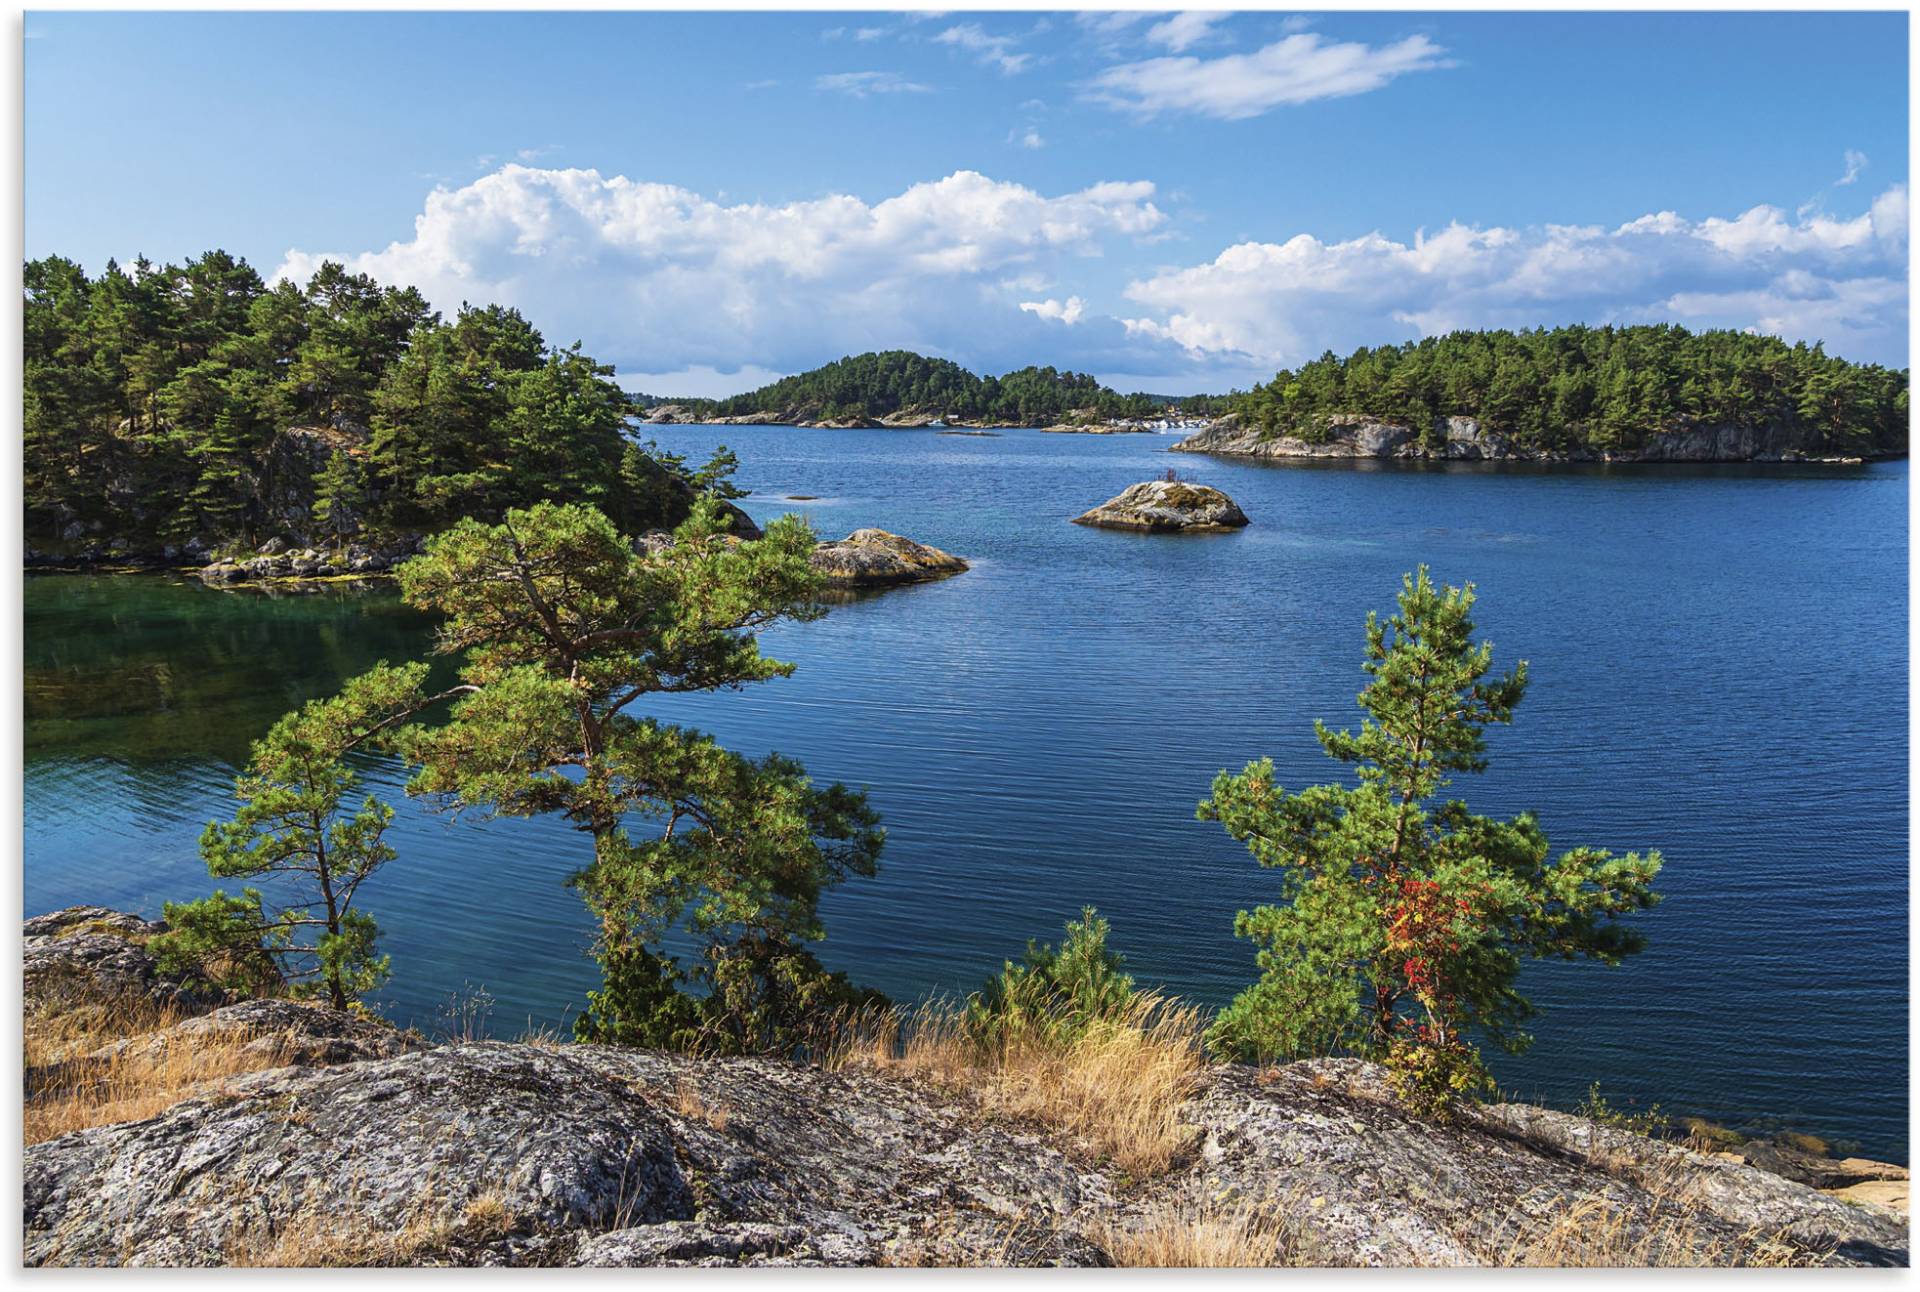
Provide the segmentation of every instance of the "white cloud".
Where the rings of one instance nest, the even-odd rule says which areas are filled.
[[[1011,75],[1025,70],[1032,60],[1032,54],[1013,52],[1019,38],[1003,35],[990,35],[977,23],[966,23],[947,28],[933,38],[936,43],[951,45],[973,54],[984,64],[997,68],[1002,74]]]
[[[1849,358],[1904,365],[1907,352],[1908,190],[1889,186],[1855,216],[1791,216],[1770,205],[1708,218],[1661,210],[1618,225],[1446,226],[1433,231],[1324,241],[1309,234],[1229,246],[1208,261],[1132,275],[1120,311],[1100,300],[1114,272],[1093,259],[1125,251],[1138,258],[1171,228],[1152,182],[1109,182],[1054,195],[966,170],[872,201],[842,194],[781,203],[740,202],[595,171],[509,166],[465,185],[431,192],[408,237],[362,255],[290,251],[278,275],[304,281],[326,257],[387,282],[415,284],[446,313],[465,301],[516,305],[557,344],[581,339],[590,353],[620,366],[623,382],[659,393],[704,393],[748,386],[758,374],[799,371],[851,352],[900,347],[953,358],[978,370],[1003,371],[1035,362],[1112,375],[1156,389],[1226,389],[1318,355],[1465,328],[1674,321],[1698,327],[1745,328],[1813,341]]]
[[[1844,155],[1844,174],[1834,183],[1835,187],[1852,185],[1870,162],[1866,155],[1854,149],[1846,149]]]
[[[1178,54],[1216,35],[1213,28],[1228,15],[1219,12],[1181,11],[1147,29],[1146,38],[1150,41],[1163,46]]]
[[[1734,218],[1686,219],[1672,212],[1654,213],[1613,228],[1556,224],[1524,229],[1453,226],[1400,243],[1377,233],[1329,244],[1304,233],[1281,243],[1250,242],[1229,247],[1208,263],[1164,271],[1130,284],[1125,295],[1147,312],[1127,323],[1135,336],[1179,342],[1197,356],[1239,355],[1276,365],[1295,365],[1320,353],[1474,327],[1674,321],[1697,327],[1748,327],[1798,340],[1823,340],[1838,353],[1869,360],[1904,364],[1907,344],[1907,191],[1898,185],[1878,196],[1867,212],[1846,221],[1820,215],[1790,221],[1777,207],[1758,206]]]
[[[1035,126],[1030,125],[1023,128],[1017,128],[1009,133],[1008,141],[1030,150],[1044,149],[1046,141]]]
[[[1052,298],[1039,301],[1020,302],[1019,309],[1045,319],[1071,325],[1080,321],[1085,311],[1085,302],[1078,296],[1071,296],[1064,303]]]
[[[844,94],[857,98],[864,98],[875,94],[920,93],[930,92],[931,87],[907,80],[897,73],[889,71],[855,71],[821,75],[816,78],[815,85],[818,90]]]
[[[964,170],[872,203],[844,194],[782,204],[723,204],[686,189],[579,169],[545,170],[511,165],[462,187],[431,192],[409,238],[358,256],[290,251],[276,276],[304,281],[328,258],[386,282],[415,284],[444,312],[470,300],[518,306],[556,344],[583,340],[589,352],[632,373],[677,374],[700,369],[797,371],[848,353],[901,346],[985,366],[1052,361],[1087,367],[1123,360],[1131,372],[1186,358],[1176,345],[1130,338],[1114,319],[1081,318],[1087,307],[1070,298],[1055,320],[1018,307],[1087,256],[1154,232],[1165,222],[1149,182],[1108,182],[1054,196]],[[1071,351],[1052,350],[1060,321],[1079,321]]]
[[[1252,53],[1205,59],[1190,56],[1157,58],[1109,67],[1082,86],[1083,97],[1148,118],[1163,113],[1188,112],[1228,120],[1248,119],[1278,107],[1372,91],[1407,73],[1449,66],[1444,49],[1420,34],[1380,47],[1356,42],[1329,42],[1313,32],[1289,35]]]
[[[860,42],[869,42],[879,39],[886,34],[886,29],[881,27],[860,27],[853,32],[853,38]]]

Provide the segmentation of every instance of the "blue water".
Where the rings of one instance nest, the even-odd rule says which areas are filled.
[[[720,440],[737,450],[757,518],[798,509],[830,537],[875,524],[965,555],[970,573],[837,606],[825,620],[769,632],[769,652],[799,664],[796,676],[736,694],[674,699],[654,712],[703,726],[740,751],[797,755],[815,775],[867,786],[890,831],[881,875],[830,895],[823,960],[898,997],[967,990],[1031,937],[1049,938],[1085,902],[1100,906],[1138,977],[1219,1004],[1253,976],[1251,947],[1231,937],[1233,913],[1272,894],[1272,878],[1192,810],[1215,772],[1269,754],[1289,787],[1339,776],[1312,739],[1311,721],[1356,722],[1363,622],[1417,562],[1480,587],[1479,623],[1503,663],[1529,659],[1534,679],[1516,725],[1491,734],[1492,769],[1456,787],[1480,812],[1537,811],[1555,847],[1661,848],[1665,904],[1639,921],[1652,945],[1626,966],[1529,964],[1522,986],[1543,1008],[1531,1054],[1495,1062],[1505,1088],[1564,1106],[1598,1080],[1609,1098],[1755,1125],[1770,1118],[1904,1161],[1907,1147],[1907,466],[1558,468],[1266,465],[1166,454],[1167,438],[694,427],[657,431],[665,446],[698,459]],[[417,652],[426,626],[387,598],[259,598],[162,578],[30,578],[27,585],[26,909],[96,901],[147,909],[210,887],[193,850],[202,823],[226,810],[231,764],[275,715],[379,657]],[[403,804],[394,862],[365,893],[395,964],[383,1008],[431,1029],[453,993],[484,986],[498,1033],[561,1021],[593,980],[581,907],[560,881],[583,860],[583,840],[553,823],[455,821]],[[1072,526],[1066,518],[1169,466],[1232,494],[1255,524],[1230,536],[1141,536]],[[397,795],[395,769],[375,765],[371,778]]]

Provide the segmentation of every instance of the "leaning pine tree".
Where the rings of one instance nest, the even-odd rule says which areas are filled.
[[[1615,965],[1644,942],[1617,918],[1652,906],[1660,856],[1579,847],[1549,862],[1548,840],[1530,813],[1505,822],[1471,814],[1462,801],[1437,799],[1453,773],[1482,771],[1485,726],[1510,722],[1528,681],[1524,661],[1505,677],[1490,676],[1491,645],[1473,640],[1473,587],[1435,589],[1424,567],[1404,581],[1397,616],[1368,619],[1366,670],[1373,679],[1358,697],[1368,715],[1357,734],[1315,726],[1326,754],[1355,768],[1357,784],[1314,786],[1290,795],[1275,784],[1270,758],[1218,777],[1197,815],[1218,822],[1263,865],[1281,871],[1281,902],[1238,914],[1235,933],[1258,943],[1261,977],[1220,1014],[1208,1036],[1217,1053],[1252,1063],[1348,1050],[1384,1062],[1400,1095],[1425,1112],[1444,1115],[1455,1101],[1489,1087],[1490,1079],[1470,1035],[1477,1033],[1512,1054],[1532,1041],[1519,1027],[1534,1011],[1515,986],[1524,957],[1584,957]]]

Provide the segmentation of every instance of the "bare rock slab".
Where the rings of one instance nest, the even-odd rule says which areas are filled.
[[[1232,499],[1213,487],[1178,481],[1152,481],[1135,484],[1107,502],[1073,519],[1076,524],[1148,532],[1220,532],[1246,527],[1250,520]]]

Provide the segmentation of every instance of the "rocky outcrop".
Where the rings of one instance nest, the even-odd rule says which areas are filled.
[[[93,906],[75,906],[27,919],[23,924],[23,993],[28,1001],[70,998],[142,998],[182,1010],[208,1009],[226,999],[223,994],[189,986],[178,977],[162,973],[146,945],[151,938],[168,930],[164,921],[147,921],[129,913]]]
[[[698,423],[703,420],[698,412],[683,405],[670,403],[658,405],[646,410],[639,418],[643,423],[654,425],[673,425]]]
[[[1226,1064],[1202,1070],[1178,1112],[1192,1137],[1161,1175],[1130,1179],[1064,1129],[990,1116],[968,1091],[856,1066],[836,1070],[766,1059],[709,1059],[591,1045],[473,1042],[434,1046],[371,1018],[286,1000],[235,1002],[27,1074],[29,1099],[46,1082],[65,1088],[148,1051],[232,1042],[260,1051],[255,1071],[198,1081],[160,1115],[68,1133],[26,1147],[23,1164],[24,1258],[28,1266],[312,1263],[613,1266],[1114,1264],[1129,1237],[1175,1217],[1272,1216],[1286,1233],[1278,1258],[1294,1264],[1381,1266],[1578,1262],[1907,1264],[1904,1220],[1869,1199],[1847,1202],[1756,1166],[1529,1105],[1468,1108],[1450,1125],[1415,1118],[1388,1091],[1381,1068],[1355,1060],[1316,1060],[1263,1069]],[[86,939],[150,937],[159,926],[105,908],[79,907],[26,921],[30,992],[62,943],[73,959],[60,980],[165,997],[167,987],[137,963],[103,954]]]
[[[1637,448],[1544,450],[1522,446],[1466,417],[1437,417],[1430,435],[1423,438],[1413,427],[1358,415],[1335,415],[1313,436],[1268,434],[1230,414],[1171,446],[1170,450],[1256,458],[1315,458],[1596,462],[1859,462],[1862,458],[1824,456],[1802,431],[1786,426],[1696,425],[1654,434]]]
[[[968,562],[943,550],[876,528],[862,528],[843,539],[819,543],[810,558],[813,568],[831,584],[843,588],[879,587],[942,578],[968,570]]]
[[[1565,1216],[1587,1214],[1584,1230],[1654,1256],[1680,1240],[1733,1262],[1781,1256],[1840,1264],[1904,1264],[1906,1229],[1894,1215],[1832,1199],[1789,1181],[1544,1110],[1498,1106],[1448,1127],[1415,1120],[1386,1094],[1378,1069],[1349,1060],[1210,1070],[1185,1110],[1195,1136],[1189,1157],[1158,1180],[1124,1180],[1067,1139],[983,1117],[967,1098],[884,1074],[828,1071],[768,1060],[712,1060],[592,1046],[544,1046],[468,1043],[331,1068],[281,1068],[228,1081],[216,1097],[192,1099],[151,1120],[72,1133],[28,1148],[24,1168],[26,1263],[212,1265],[266,1257],[318,1224],[417,1245],[390,1255],[411,1263],[633,1265],[678,1264],[1110,1264],[1113,1238],[1173,1212],[1259,1210],[1286,1218],[1289,1260],[1328,1265],[1488,1264],[1524,1259],[1537,1243],[1561,1241]]]
[[[1121,423],[1090,422],[1092,423],[1067,423],[1050,425],[1040,428],[1044,433],[1067,434],[1109,435],[1126,434],[1151,434],[1155,432],[1149,426]]]
[[[1250,521],[1229,497],[1215,488],[1181,481],[1161,480],[1133,485],[1111,500],[1073,519],[1076,524],[1151,532],[1214,532],[1242,528]]]

